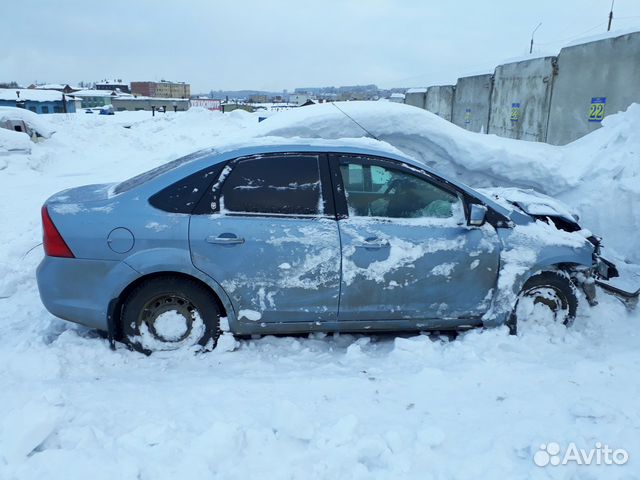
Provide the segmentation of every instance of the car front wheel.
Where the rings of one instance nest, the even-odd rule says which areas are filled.
[[[220,311],[215,300],[208,289],[195,280],[176,276],[167,276],[145,280],[132,291],[125,301],[122,312],[122,328],[125,340],[133,349],[148,354],[154,351],[174,350],[196,346],[214,348],[219,335]]]
[[[514,335],[525,322],[550,323],[570,326],[576,317],[578,302],[576,289],[568,275],[558,271],[546,271],[532,276],[526,281],[520,293],[515,307],[509,321],[510,332]]]

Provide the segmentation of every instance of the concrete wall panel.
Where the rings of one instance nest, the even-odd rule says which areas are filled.
[[[415,89],[409,89],[405,94],[405,104],[415,106],[424,109],[426,105],[426,98],[427,88],[417,88]]]
[[[451,85],[442,85],[440,86],[432,86],[427,89],[426,100],[425,106],[427,110],[438,115],[446,120],[451,121],[452,117],[453,99],[455,86]]]
[[[553,96],[551,103],[547,142],[556,145],[564,145],[598,128],[602,117],[597,114],[610,115],[624,110],[632,103],[640,103],[640,31],[616,37],[605,39],[562,49],[558,57],[558,75],[554,83]],[[596,108],[590,106],[595,99]]]
[[[501,65],[496,68],[494,78],[494,85],[491,102],[490,120],[488,133],[510,138],[532,141],[546,141],[546,137],[555,71],[556,57],[550,56]]]
[[[452,118],[452,122],[461,127],[474,132],[482,132],[487,133],[489,125],[489,118],[490,104],[492,92],[493,74],[485,74],[458,78],[453,101]]]

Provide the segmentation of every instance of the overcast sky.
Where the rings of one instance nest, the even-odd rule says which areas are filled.
[[[223,89],[255,89],[276,91],[311,86],[333,86],[374,83],[380,86],[425,86],[440,83],[455,83],[457,76],[491,69],[503,60],[528,54],[531,32],[540,21],[534,51],[557,52],[568,40],[604,32],[612,0],[325,0],[317,2],[278,0],[183,0],[179,1],[147,0],[75,1],[23,0],[4,3],[0,20],[0,81],[74,83],[113,77],[129,81],[165,79],[192,83],[192,93]],[[640,0],[615,0],[613,29],[640,26]]]

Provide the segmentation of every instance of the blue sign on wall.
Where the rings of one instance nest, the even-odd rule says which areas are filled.
[[[604,118],[606,102],[606,97],[593,97],[589,108],[588,117],[588,122],[601,122]]]
[[[520,117],[520,103],[512,103],[511,108],[511,122],[518,122]]]

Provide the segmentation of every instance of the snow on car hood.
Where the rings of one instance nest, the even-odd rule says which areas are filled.
[[[543,216],[559,217],[571,223],[577,223],[579,218],[575,211],[565,204],[551,197],[531,189],[493,187],[495,188],[481,188],[476,189],[502,206],[510,210],[515,206],[529,215],[536,217]]]

